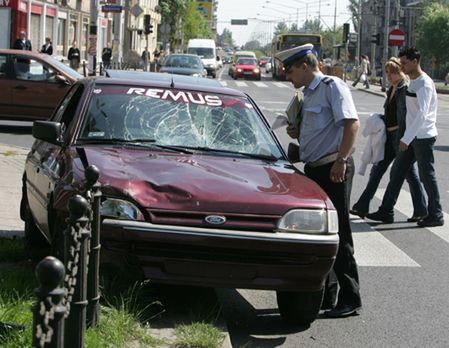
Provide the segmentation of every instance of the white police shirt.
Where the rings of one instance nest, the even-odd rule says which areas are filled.
[[[346,83],[339,78],[334,76],[326,76],[321,73],[318,73],[308,87],[304,87],[302,93],[303,109],[299,140],[300,146],[300,157],[303,162],[308,163],[316,161],[325,156],[339,151],[340,144],[342,140],[344,121],[352,119],[357,121],[358,117],[351,93]]]

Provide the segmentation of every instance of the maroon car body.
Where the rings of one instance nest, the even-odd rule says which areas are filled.
[[[313,322],[319,310],[325,279],[333,264],[338,247],[336,213],[331,202],[322,189],[296,169],[287,159],[278,141],[270,131],[268,123],[250,97],[232,89],[164,81],[149,82],[113,79],[85,79],[73,86],[49,122],[35,122],[33,129],[36,140],[27,158],[24,175],[21,215],[25,222],[25,234],[32,243],[40,232],[51,243],[57,240],[66,216],[68,199],[83,188],[85,170],[90,164],[99,167],[103,198],[101,232],[103,261],[139,265],[146,277],[164,283],[277,290],[280,298],[300,298],[306,309],[280,303],[281,314],[288,318],[292,307],[301,322]],[[202,139],[207,146],[194,146],[195,139]],[[128,139],[118,139],[124,133]],[[132,141],[139,134],[139,140]]]
[[[15,120],[24,121],[44,120],[49,118],[60,101],[72,84],[83,77],[74,70],[68,67],[51,56],[44,54],[28,51],[8,49],[0,49],[0,119],[5,120]]]

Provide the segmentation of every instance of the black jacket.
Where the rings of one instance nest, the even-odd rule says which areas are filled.
[[[13,49],[23,50],[27,50],[31,51],[32,50],[32,46],[30,41],[26,39],[24,43],[21,39],[17,39],[14,44],[13,47]]]
[[[70,60],[75,59],[79,61],[80,59],[80,52],[78,48],[75,48],[71,47],[68,52],[68,60]]]
[[[45,43],[42,47],[41,51],[39,52],[44,53],[50,55],[54,54],[53,53],[53,48],[51,44],[46,48],[46,47]]]

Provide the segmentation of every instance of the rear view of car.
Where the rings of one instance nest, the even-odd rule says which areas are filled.
[[[159,72],[164,73],[168,73],[175,74],[192,76],[197,77],[207,77],[207,72],[203,65],[201,60],[198,56],[189,54],[169,54],[163,62]]]

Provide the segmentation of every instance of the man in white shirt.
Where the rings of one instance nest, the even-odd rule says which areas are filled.
[[[376,213],[368,214],[367,218],[378,221],[384,221],[388,214],[392,212],[407,172],[411,165],[416,161],[418,165],[419,175],[428,196],[428,216],[417,222],[419,226],[426,227],[443,226],[444,222],[438,186],[435,173],[433,149],[437,134],[436,122],[437,110],[437,95],[434,82],[420,67],[420,52],[415,48],[407,48],[399,53],[402,70],[409,75],[411,80],[406,95],[406,105],[407,109],[406,120],[406,129],[399,145],[400,154],[396,159],[391,170],[390,180],[379,209]],[[409,148],[413,151],[405,151]]]

